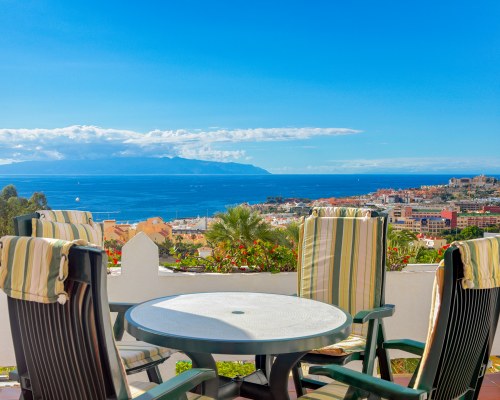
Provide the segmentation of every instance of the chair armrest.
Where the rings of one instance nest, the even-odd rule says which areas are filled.
[[[386,304],[386,305],[372,309],[368,310],[364,310],[357,313],[353,318],[353,323],[364,323],[370,320],[382,318],[389,317],[393,315],[395,311],[395,306],[390,304]]]
[[[15,381],[19,382],[19,380],[20,378],[17,370],[12,370],[14,371],[10,371],[8,375],[10,381]]]
[[[130,308],[136,305],[137,303],[117,302],[109,302],[110,313],[111,312],[125,313],[129,308]]]
[[[340,366],[336,365],[329,365],[324,367],[318,366],[311,367],[309,371],[311,374],[324,375],[336,380],[345,384],[350,385],[368,392],[373,393],[384,398],[389,398],[393,400],[423,400],[427,398],[427,391],[404,387],[391,382]]]
[[[208,369],[192,369],[182,373],[167,381],[160,384],[137,397],[133,400],[167,400],[180,398],[188,391],[192,389],[204,381],[211,379],[216,377],[215,371]]]
[[[405,351],[409,353],[417,355],[422,356],[425,348],[425,343],[413,340],[407,339],[400,339],[396,340],[392,340],[384,341],[383,346],[384,349],[396,349]]]
[[[114,312],[118,313],[115,322],[113,326],[113,334],[116,341],[122,340],[124,333],[125,328],[124,324],[124,320],[125,312],[136,304],[135,303],[115,302],[110,302],[109,304],[110,312]]]

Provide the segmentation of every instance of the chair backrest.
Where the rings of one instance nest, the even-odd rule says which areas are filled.
[[[14,231],[16,236],[32,236],[32,218],[40,219],[40,214],[36,213],[27,214],[19,216],[14,217]]]
[[[90,212],[79,212],[88,218],[89,224],[85,223],[74,223],[66,222],[71,219],[66,215],[72,211],[50,211],[54,218],[58,217],[61,219],[55,220],[46,220],[46,218],[42,218],[39,212],[18,216],[14,218],[14,228],[16,236],[32,236],[36,226],[36,236],[40,237],[59,238],[67,240],[80,239],[86,240],[91,243],[102,246],[104,242],[103,233],[103,227],[102,223],[96,223],[92,221],[92,217]]]
[[[350,208],[316,208],[301,224],[299,241],[298,280],[298,296],[314,299],[339,306],[354,315],[360,311],[384,305],[385,256],[386,244],[387,216],[365,210]],[[352,333],[360,335],[366,334],[367,324],[361,325],[355,324]]]
[[[130,398],[124,370],[117,353],[112,334],[106,288],[106,266],[102,251],[88,247],[72,247],[69,254],[69,275],[64,285],[70,299],[63,305],[57,303],[47,304],[8,298],[8,308],[16,360],[24,399],[43,399],[61,400],[74,399],[91,400],[124,399]]]
[[[442,280],[442,288],[434,291],[442,294],[434,296],[440,298],[435,314],[436,318],[434,326],[431,321],[430,331],[425,351],[421,361],[420,371],[415,384],[416,389],[434,390],[431,399],[442,399],[469,398],[475,398],[485,372],[497,327],[500,310],[500,288],[484,289],[464,289],[462,282],[464,275],[464,269],[459,249],[453,246],[445,254],[445,263]]]

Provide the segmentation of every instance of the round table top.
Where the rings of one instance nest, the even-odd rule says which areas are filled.
[[[133,307],[126,312],[126,330],[138,339],[166,347],[197,353],[230,354],[279,354],[306,351],[336,343],[349,335],[352,320],[350,315],[334,306],[316,301],[293,296],[262,293],[236,292],[218,292],[187,294],[165,297],[148,301]]]

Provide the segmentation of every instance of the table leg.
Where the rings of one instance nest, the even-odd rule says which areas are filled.
[[[213,369],[216,373],[216,378],[206,381],[201,384],[201,388],[202,394],[204,394],[215,399],[218,398],[219,381],[216,363],[212,355],[205,353],[196,353],[184,352],[192,361],[193,368],[208,368]]]
[[[252,399],[259,400],[289,400],[288,387],[288,383],[291,370],[307,352],[300,352],[296,353],[281,354],[276,356],[258,356],[256,361],[259,367],[267,369],[265,372],[261,370],[254,373],[243,379],[241,390],[241,396]],[[270,365],[273,358],[274,362]]]
[[[288,388],[288,384],[290,373],[294,365],[300,361],[300,359],[308,352],[300,352],[296,353],[290,353],[277,355],[270,372],[269,388],[274,400],[289,400]]]

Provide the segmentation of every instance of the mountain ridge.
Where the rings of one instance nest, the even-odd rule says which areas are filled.
[[[223,162],[188,159],[177,157],[170,158],[166,157],[160,158],[128,157],[115,157],[105,159],[83,160],[26,161],[0,165],[0,173],[18,175],[66,175],[70,174],[85,175],[159,175],[177,174],[196,175],[266,175],[270,173],[264,169],[250,164],[243,164],[232,162]]]

